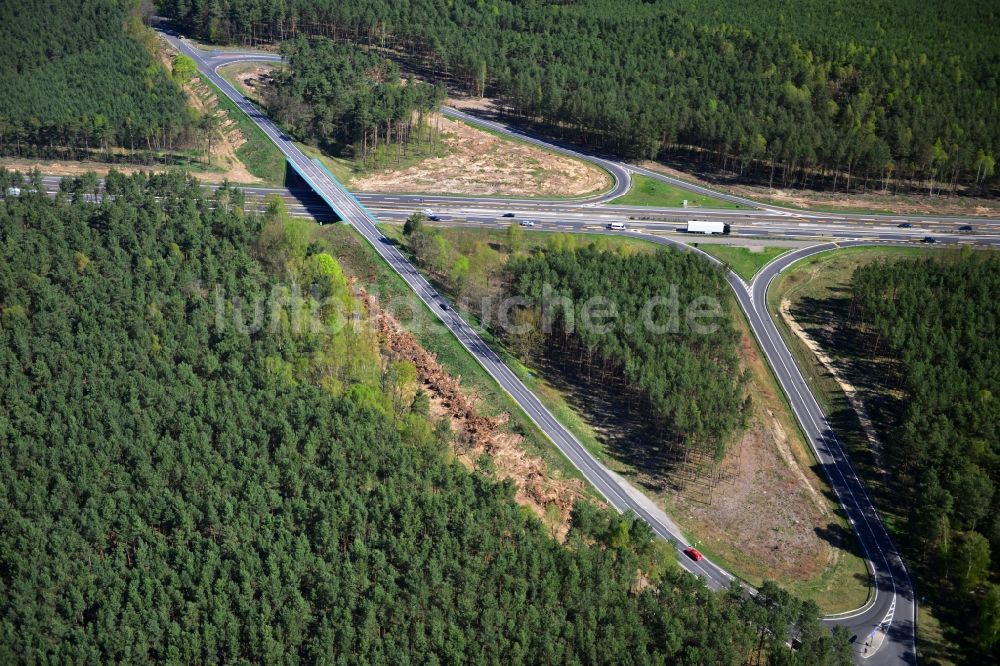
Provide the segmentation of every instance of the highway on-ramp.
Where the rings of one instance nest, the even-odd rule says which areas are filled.
[[[446,305],[445,300],[379,229],[376,220],[358,200],[332,179],[328,173],[300,151],[291,139],[253,104],[248,101],[216,72],[217,64],[183,40],[167,35],[174,47],[194,60],[203,74],[246,113],[278,147],[298,174],[335,210],[342,220],[353,226],[407,284],[433,314],[445,324],[461,343],[601,494],[619,511],[631,511],[648,523],[658,536],[672,542],[681,550],[689,545],[670,520],[637,490],[598,461],[549,411],[465,321]],[[685,567],[715,589],[728,587],[733,577],[706,559],[696,562],[683,557]]]
[[[958,220],[946,218],[809,213],[764,206],[611,160],[584,155],[564,146],[555,146],[494,121],[468,117],[448,108],[445,113],[488,126],[493,130],[599,164],[616,177],[612,193],[572,202],[435,197],[416,195],[369,195],[356,198],[298,149],[290,138],[216,72],[219,66],[241,60],[277,60],[277,56],[201,51],[170,34],[166,37],[180,51],[194,59],[200,71],[257,123],[316,194],[361,234],[530,417],[613,506],[622,511],[632,511],[650,525],[656,534],[681,548],[688,545],[670,520],[638,491],[599,462],[553,416],[463,319],[445,305],[444,299],[380,231],[369,206],[398,216],[429,199],[452,210],[481,207],[482,222],[499,221],[497,213],[505,205],[555,217],[571,214],[567,207],[594,209],[581,214],[571,223],[549,225],[558,230],[604,233],[593,219],[596,215],[661,216],[666,226],[691,215],[690,211],[651,210],[639,212],[602,207],[627,183],[630,170],[749,207],[742,211],[705,211],[716,218],[734,216],[748,224],[760,222],[759,235],[768,235],[775,228],[785,237],[810,237],[819,225],[826,235],[894,241],[912,240],[923,231],[899,231],[898,223],[913,221],[922,225],[945,225],[935,233],[946,232],[950,241],[992,245],[1000,241],[1000,228],[995,220],[975,221],[983,226],[974,236],[962,236],[952,227]],[[846,627],[857,636],[856,657],[860,663],[916,663],[914,587],[892,539],[766,309],[766,292],[774,277],[797,260],[838,246],[868,244],[869,240],[845,240],[836,244],[824,243],[787,253],[765,267],[749,285],[731,272],[727,276],[740,305],[858,539],[874,578],[873,592],[864,607],[823,620]],[[697,562],[681,557],[683,565],[715,589],[728,586],[734,578],[707,559]],[[657,221],[634,223],[644,239],[691,250],[676,239],[650,232]]]

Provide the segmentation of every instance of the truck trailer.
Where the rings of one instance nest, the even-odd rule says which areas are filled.
[[[730,234],[730,225],[722,222],[702,221],[693,220],[688,222],[685,231],[689,233],[698,233],[707,235],[716,234]]]

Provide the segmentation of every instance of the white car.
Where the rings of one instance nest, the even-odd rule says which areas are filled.
[[[529,227],[533,227],[535,226],[535,222],[530,220],[524,220],[520,222],[520,226]]]
[[[12,196],[16,197],[21,195],[21,189],[18,187],[9,187],[6,192],[7,196]]]

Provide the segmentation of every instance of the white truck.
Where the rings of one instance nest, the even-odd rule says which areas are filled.
[[[722,222],[692,220],[688,222],[685,231],[688,233],[698,233],[707,235],[716,234],[730,234],[730,225]]]

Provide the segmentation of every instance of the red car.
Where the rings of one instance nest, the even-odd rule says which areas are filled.
[[[683,552],[694,561],[699,561],[703,559],[703,555],[699,551],[693,547],[687,547]]]

